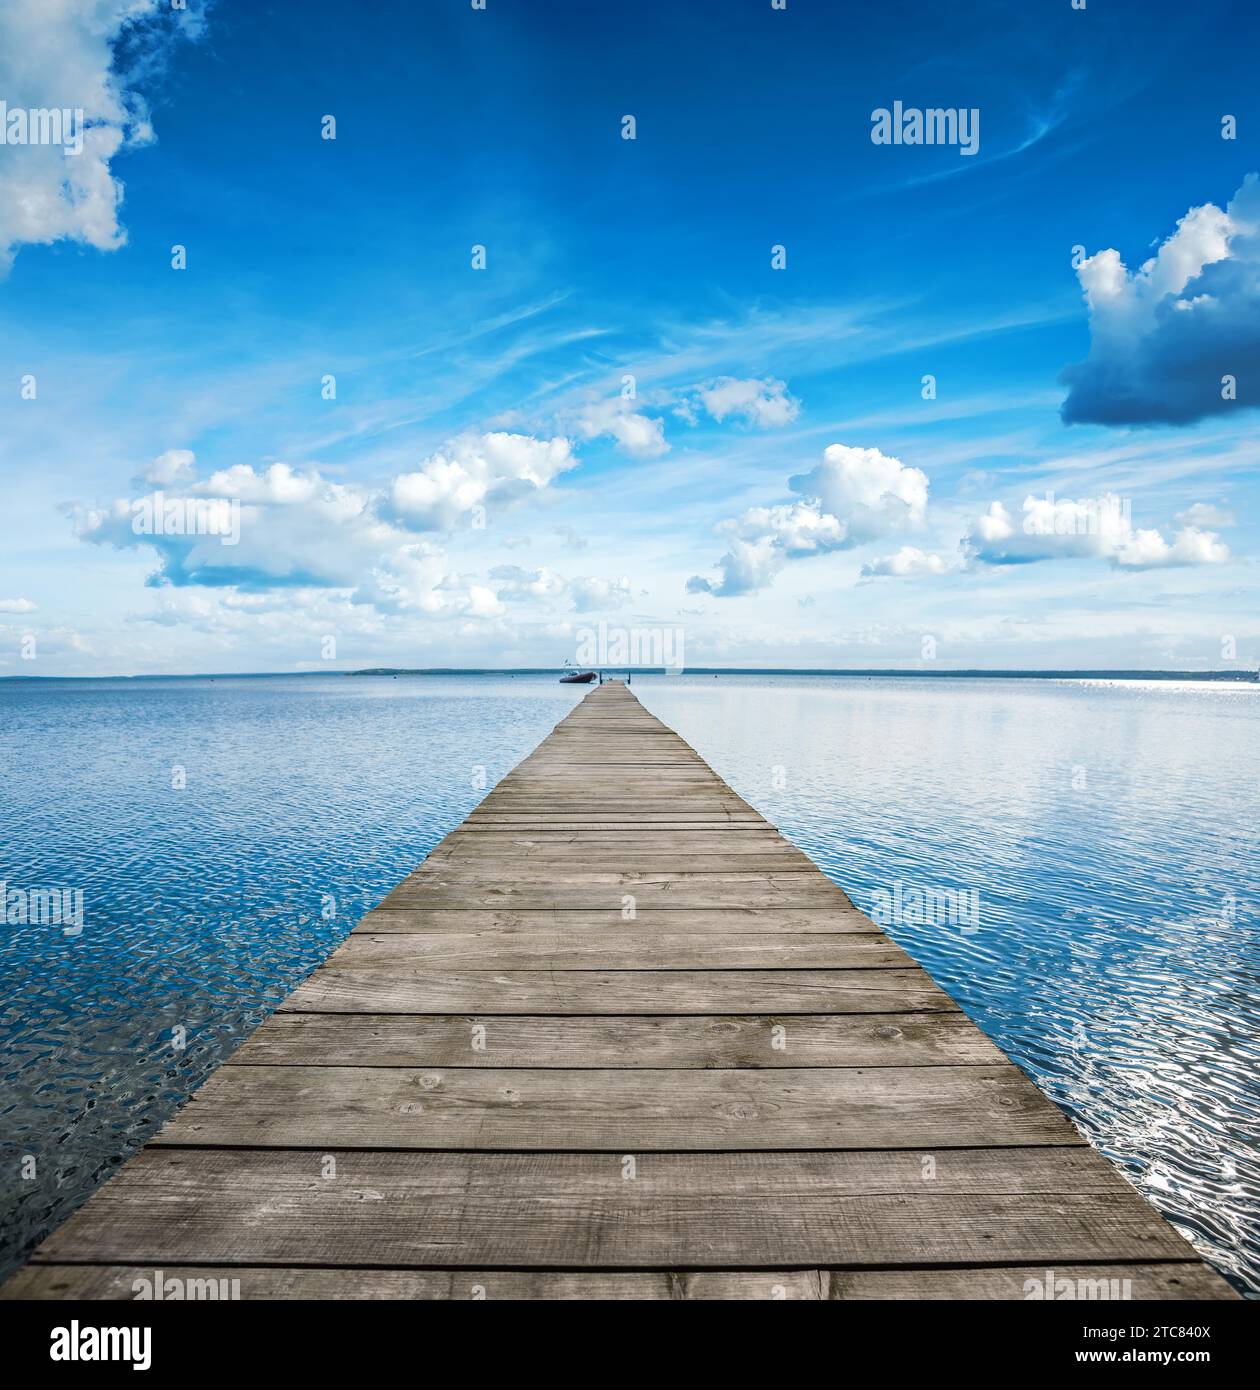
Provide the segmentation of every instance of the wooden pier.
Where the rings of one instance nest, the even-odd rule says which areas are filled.
[[[1130,1280],[1133,1299],[1234,1297],[1231,1290],[915,963],[619,682],[599,685],[347,939],[119,1172],[49,1238],[3,1291],[7,1298],[131,1298],[136,1278],[238,1279],[241,1298],[1026,1298],[1047,1281]]]

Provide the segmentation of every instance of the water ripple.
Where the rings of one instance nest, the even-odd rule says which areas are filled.
[[[0,684],[0,879],[17,889],[60,887],[83,890],[86,924],[78,937],[53,926],[4,925],[0,943],[0,1277],[137,1147],[393,886],[541,739],[582,693],[549,681],[493,677],[476,680],[312,679]]]
[[[887,929],[1072,1118],[1090,1140],[1239,1288],[1260,1291],[1260,872],[1253,851],[1260,777],[1260,690],[1203,684],[724,677],[638,681],[635,692],[870,912],[894,886],[976,891],[980,928],[904,914]]]

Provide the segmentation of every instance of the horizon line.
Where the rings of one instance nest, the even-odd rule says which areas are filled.
[[[960,667],[956,668],[720,667],[689,666],[677,671],[658,667],[586,667],[614,677],[622,674],[674,678],[687,675],[755,675],[914,678],[1147,679],[1246,682],[1260,683],[1260,670],[1249,668],[1220,669],[1144,668],[992,668]],[[414,668],[390,667],[340,668],[327,670],[155,673],[96,675],[0,675],[0,682],[274,679],[302,677],[537,675],[556,675],[556,667],[434,667]]]

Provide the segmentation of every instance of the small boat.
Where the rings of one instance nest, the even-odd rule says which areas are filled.
[[[588,684],[594,681],[598,674],[594,671],[581,671],[570,668],[566,661],[564,672],[559,679],[561,683],[569,683]]]

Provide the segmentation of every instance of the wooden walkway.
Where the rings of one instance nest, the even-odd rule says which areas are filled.
[[[1130,1279],[1133,1298],[1233,1297],[1231,1290],[899,948],[620,683],[606,683],[589,694],[280,1007],[164,1128],[43,1245],[3,1292],[9,1297],[128,1297],[138,1276],[238,1278],[242,1297],[547,1298],[1026,1298],[1026,1279]]]

